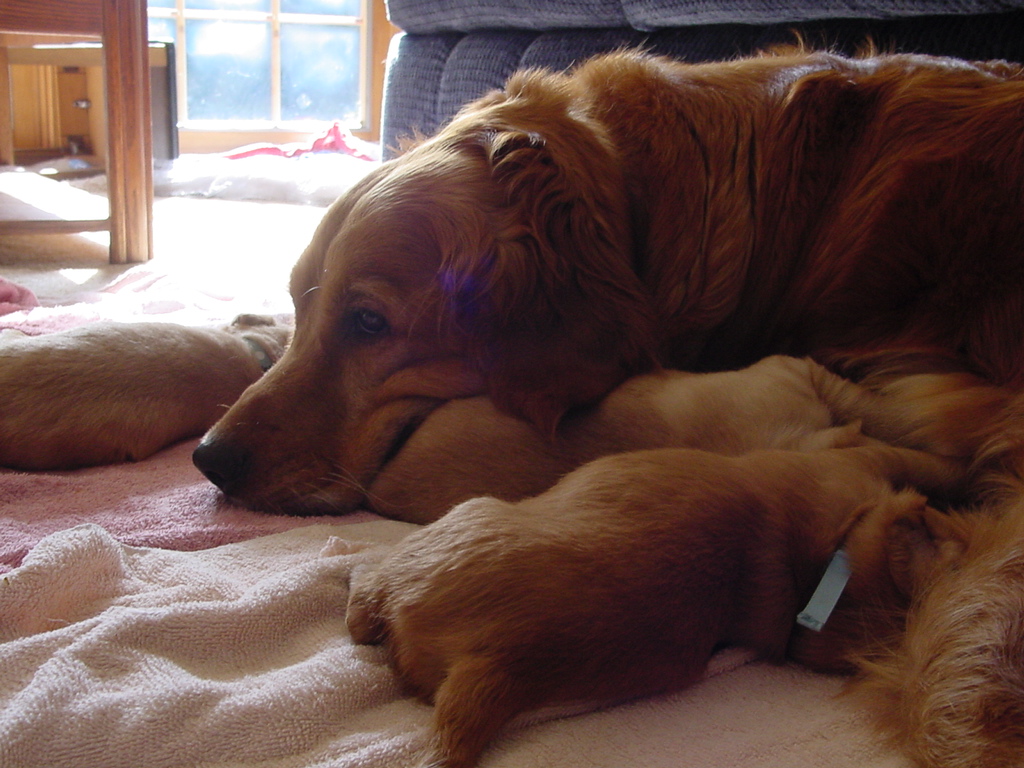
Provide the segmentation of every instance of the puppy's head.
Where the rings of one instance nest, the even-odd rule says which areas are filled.
[[[453,398],[486,393],[501,408],[550,433],[567,408],[597,400],[626,376],[652,366],[654,341],[649,303],[631,267],[629,213],[613,151],[594,121],[572,109],[563,77],[534,74],[510,84],[508,92],[489,96],[464,111],[442,133],[368,176],[333,206],[293,271],[291,289],[297,315],[293,340],[281,361],[226,414],[197,449],[196,464],[230,495],[255,508],[296,513],[349,511],[361,502],[367,484],[435,406]]]
[[[908,491],[894,495],[880,504],[862,508],[850,520],[842,542],[848,557],[851,576],[835,609],[820,632],[798,627],[791,641],[789,652],[792,658],[816,670],[847,672],[855,670],[855,657],[874,648],[885,648],[899,642],[910,606],[937,578],[960,562],[970,534],[969,518],[947,514],[928,506],[924,497]]]

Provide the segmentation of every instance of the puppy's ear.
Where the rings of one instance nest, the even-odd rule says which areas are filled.
[[[498,230],[492,251],[460,268],[469,272],[459,281],[474,293],[462,306],[474,308],[473,327],[486,329],[477,350],[492,398],[498,407],[529,420],[549,434],[568,408],[594,402],[628,376],[653,367],[655,340],[650,297],[633,270],[630,211],[616,157],[600,136],[571,120],[563,120],[551,135],[505,125],[492,125],[477,135],[499,195]]]
[[[922,497],[916,497],[919,501],[896,515],[888,526],[887,537],[887,550],[890,572],[897,587],[907,596],[913,596],[936,575],[943,570],[953,567],[960,561],[967,545],[966,533],[960,518],[946,514],[928,506]]]

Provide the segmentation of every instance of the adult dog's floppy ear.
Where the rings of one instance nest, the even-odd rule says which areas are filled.
[[[477,146],[482,148],[499,195],[498,229],[492,250],[469,263],[452,265],[460,274],[459,284],[472,295],[463,297],[458,306],[474,315],[463,319],[463,326],[483,331],[477,347],[478,360],[495,404],[551,434],[564,413],[573,406],[595,402],[622,380],[654,365],[654,327],[649,296],[633,271],[629,206],[615,156],[605,141],[575,119],[562,115],[551,136],[529,127],[490,123],[476,135]]]

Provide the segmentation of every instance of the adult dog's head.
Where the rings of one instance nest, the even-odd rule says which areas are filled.
[[[443,132],[371,174],[333,205],[293,271],[291,285],[297,320],[292,344],[278,364],[234,405],[206,437],[194,455],[197,466],[229,495],[258,510],[298,513],[344,512],[357,507],[369,482],[431,410],[449,399],[487,393],[499,407],[550,432],[568,408],[595,401],[626,377],[653,365],[655,342],[649,300],[633,270],[630,213],[615,151],[566,76],[531,73],[515,77],[505,92],[493,94],[466,108]]]

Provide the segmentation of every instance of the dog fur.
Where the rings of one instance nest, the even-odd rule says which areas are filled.
[[[468,106],[434,137],[367,176],[333,206],[293,271],[291,287],[297,314],[295,338],[279,365],[246,393],[209,433],[196,454],[196,463],[231,496],[253,508],[290,513],[345,512],[357,506],[380,469],[435,407],[454,398],[481,395],[550,436],[568,411],[597,402],[627,377],[659,367],[700,370],[737,368],[773,353],[808,354],[908,395],[906,407],[928,442],[955,442],[1002,470],[1019,468],[1020,428],[1006,425],[1022,408],[1019,393],[1024,376],[1024,222],[1024,141],[1017,129],[1024,92],[1020,66],[903,55],[850,59],[826,53],[793,52],[697,66],[627,51],[591,59],[569,75],[532,71],[516,74],[505,88]],[[909,375],[937,377],[923,392],[898,386]]]
[[[347,619],[352,638],[361,643],[386,642],[392,664],[410,691],[436,704],[430,766],[469,768],[499,729],[517,714],[543,705],[578,701],[614,701],[681,688],[698,680],[715,649],[725,644],[754,649],[763,658],[780,661],[787,655],[820,670],[849,669],[851,652],[881,636],[898,636],[911,599],[942,565],[917,542],[933,542],[948,523],[918,493],[894,490],[906,484],[946,492],[963,480],[960,462],[893,447],[861,447],[810,452],[760,451],[733,458],[680,448],[617,454],[585,465],[539,496],[514,504],[487,497],[464,502],[438,521],[410,535],[378,566],[354,572]],[[809,598],[831,555],[845,539],[853,576],[835,612],[821,632],[792,636],[796,614]]]
[[[875,715],[878,728],[921,768],[1017,768],[1024,760],[1024,532],[1024,509],[1015,508],[996,515],[987,509],[959,519],[957,539],[963,551],[950,568],[942,568],[932,587],[918,596],[918,606],[911,612],[903,643],[865,648],[858,661],[861,673],[853,692]]]
[[[79,328],[35,337],[7,331],[0,340],[0,465],[25,470],[62,469],[142,459],[179,440],[204,433],[264,371],[247,339],[259,346],[269,363],[281,356],[291,329],[266,316],[242,315],[225,328],[197,328],[161,323],[94,323]]]
[[[549,437],[629,377],[663,368],[699,371],[741,368],[771,353],[806,355],[860,381],[897,405],[910,443],[970,459],[992,484],[984,499],[1011,509],[1024,468],[1024,140],[1019,129],[1024,92],[1021,66],[902,55],[855,58],[797,51],[722,63],[690,65],[628,51],[595,58],[568,74],[527,71],[466,108],[435,136],[368,176],[333,206],[293,271],[291,288],[296,310],[295,340],[276,368],[242,396],[196,449],[196,464],[230,496],[256,509],[296,513],[343,512],[355,508],[432,412],[451,400],[480,396]],[[927,616],[939,598],[921,603],[919,644],[954,642],[955,634]],[[412,556],[389,562],[395,584],[417,569]],[[932,696],[957,688],[956,680],[941,675],[928,679]],[[464,512],[467,545],[487,531]],[[507,577],[542,578],[507,563]],[[1008,660],[1007,680],[1021,664]],[[993,686],[973,699],[984,704]],[[497,420],[480,422],[481,435]]]
[[[900,400],[878,394],[841,378],[806,357],[770,356],[743,370],[700,374],[668,370],[637,376],[616,388],[597,405],[565,416],[552,438],[541,435],[531,425],[500,411],[484,396],[451,401],[433,411],[393,458],[385,464],[368,489],[364,504],[378,513],[417,524],[436,520],[457,504],[477,496],[492,496],[508,501],[517,501],[544,492],[566,473],[601,456],[634,450],[671,447],[700,449],[725,455],[739,455],[758,449],[785,448],[803,451],[864,443],[864,437],[970,458],[973,454],[959,445],[928,445],[917,432],[917,423],[906,420]]]

